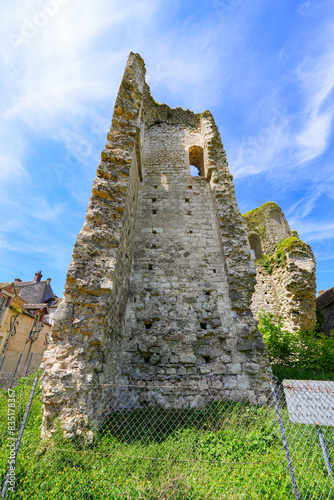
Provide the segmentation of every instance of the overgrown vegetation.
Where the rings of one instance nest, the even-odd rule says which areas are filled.
[[[249,211],[242,215],[245,221],[249,231],[253,231],[258,232],[261,238],[264,236],[265,230],[265,222],[264,222],[267,217],[266,213],[267,209],[276,210],[281,213],[279,206],[274,202],[267,202],[261,206],[250,211]]]
[[[296,232],[292,230],[291,236],[282,240],[278,243],[276,247],[276,251],[271,255],[267,254],[262,257],[259,261],[266,269],[270,275],[275,267],[283,267],[286,262],[287,258],[287,253],[299,250],[308,251],[310,247],[296,236],[295,237]]]
[[[297,378],[297,376],[307,379],[312,379],[317,378],[329,380],[334,380],[334,331],[331,336],[327,336],[316,330],[301,330],[295,333],[292,333],[284,329],[281,316],[277,319],[273,314],[263,312],[259,314],[259,329],[266,345],[275,374],[280,374],[279,378]]]

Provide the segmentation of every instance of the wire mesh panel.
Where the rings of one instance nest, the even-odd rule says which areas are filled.
[[[74,433],[72,428],[64,427],[63,414],[57,404],[53,404],[53,420],[48,419],[49,427],[44,429],[42,438],[42,409],[41,390],[37,387],[15,467],[15,491],[8,491],[6,498],[25,499],[107,499],[192,500],[294,498],[294,492],[273,400],[269,393],[267,403],[260,406],[249,402],[221,399],[209,392],[200,407],[193,408],[189,405],[176,408],[165,408],[152,400],[144,405],[139,399],[135,405],[130,387],[109,386],[112,394],[118,394],[118,405],[110,400],[110,411],[101,410],[101,420],[96,413],[94,421],[86,421],[86,428]],[[283,391],[275,388],[299,492],[301,499],[334,498],[332,481],[325,464],[316,426],[295,423],[290,420]],[[332,427],[323,427],[323,437],[327,447],[329,460],[333,458],[333,438]],[[31,378],[16,387],[17,399],[25,400],[28,395],[24,385],[31,385]],[[5,426],[1,424],[3,456],[7,455]],[[92,393],[98,397],[99,391],[105,390],[105,386],[97,386]],[[6,402],[6,391],[1,391],[1,403]],[[144,389],[156,394],[157,388],[152,386]],[[7,469],[2,466],[2,483]],[[90,401],[95,408],[99,408],[98,402]],[[79,405],[80,401],[73,400],[70,404]]]
[[[334,407],[334,383],[321,381],[283,381],[284,391],[281,385],[275,390],[280,393],[281,404],[284,417],[286,433],[298,488],[301,498],[312,498],[316,499],[329,498],[334,498],[334,477],[331,470],[331,465],[334,459],[333,441]]]
[[[0,356],[0,388],[6,388],[8,384],[8,380],[11,380],[12,385],[16,385],[14,384],[17,383],[18,379],[36,373],[41,363],[42,358],[43,354],[34,352],[33,353],[27,352],[21,353],[8,353],[4,355]]]

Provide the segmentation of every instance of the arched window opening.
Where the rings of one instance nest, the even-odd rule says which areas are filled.
[[[199,146],[191,146],[189,149],[190,172],[192,176],[199,176],[203,177],[205,176],[204,171],[204,165],[203,148]]]
[[[263,255],[261,240],[259,234],[255,233],[253,233],[248,236],[249,242],[251,249],[251,253],[254,260],[260,259]]]

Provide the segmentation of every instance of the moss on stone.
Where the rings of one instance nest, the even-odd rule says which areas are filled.
[[[296,250],[302,249],[307,251],[310,247],[299,238],[293,235],[283,240],[277,245],[277,249],[276,253],[280,250],[288,253],[293,251]],[[291,234],[296,234],[292,230]]]
[[[284,239],[276,245],[276,251],[272,255],[268,254],[262,256],[257,262],[261,264],[266,269],[268,274],[271,274],[275,267],[283,267],[286,262],[288,253],[298,250],[309,251],[310,247],[299,238],[295,236],[291,236]],[[291,234],[295,234],[296,232],[292,230]]]
[[[278,211],[281,213],[280,207],[274,202],[266,202],[261,206],[245,213],[242,216],[249,230],[257,232],[261,238],[264,236],[265,230],[265,220],[269,217],[268,213],[268,209],[270,209],[271,214],[273,209]]]

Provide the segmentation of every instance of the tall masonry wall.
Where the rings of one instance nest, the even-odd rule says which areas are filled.
[[[315,258],[310,246],[301,241],[296,231],[292,231],[279,206],[275,203],[269,202],[258,208],[246,213],[243,217],[257,272],[257,282],[251,305],[251,309],[256,317],[260,311],[270,312],[276,317],[282,317],[285,328],[291,331],[314,328],[316,321],[316,297]]]
[[[144,80],[145,70],[142,58],[131,52],[116,101],[111,129],[93,187],[84,225],[76,242],[65,285],[65,300],[57,313],[51,344],[44,356],[42,384],[44,407],[43,421],[46,436],[52,430],[55,416],[60,417],[65,434],[69,437],[85,434],[88,440],[92,439],[91,425],[100,425],[114,409],[158,403],[166,408],[197,407],[202,405],[210,392],[212,398],[228,397],[259,402],[265,401],[271,374],[267,353],[250,309],[250,302],[255,282],[255,268],[250,255],[245,229],[235,198],[233,183],[217,128],[209,111],[199,114],[155,103]],[[190,176],[190,160],[202,173],[197,177]]]

